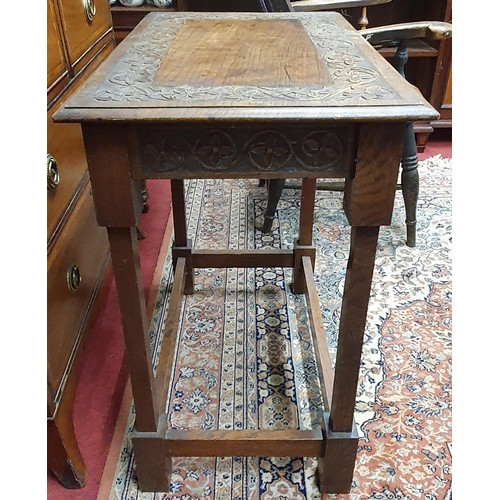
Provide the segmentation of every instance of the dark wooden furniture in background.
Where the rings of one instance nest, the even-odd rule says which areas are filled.
[[[390,224],[407,121],[436,119],[438,113],[338,13],[230,14],[178,13],[172,16],[150,14],[89,79],[85,91],[75,94],[54,117],[55,121],[82,123],[98,223],[108,229],[136,414],[135,429],[132,435],[138,480],[143,491],[169,491],[172,456],[319,456],[319,483],[323,493],[344,493],[350,490],[358,445],[354,407],[379,226]],[[323,425],[316,429],[179,431],[168,428],[165,407],[183,294],[193,294],[193,267],[265,267],[293,267],[293,292],[306,294],[323,398]],[[183,178],[303,178],[299,236],[293,249],[229,250],[193,249],[186,230]],[[156,375],[153,370],[137,241],[136,224],[142,205],[135,185],[145,179],[172,179],[174,230],[174,279]],[[334,377],[314,281],[315,249],[312,245],[315,184],[318,177],[345,178],[344,209],[351,228],[351,245],[342,303]],[[145,57],[139,69],[127,53]],[[365,78],[353,82],[360,73]]]
[[[97,225],[90,186],[81,128],[78,124],[55,124],[51,117],[115,47],[108,0],[48,0],[47,5],[47,248],[48,254],[47,287],[47,345],[48,467],[66,488],[80,488],[86,483],[86,469],[74,433],[72,414],[82,342],[93,305],[109,259],[109,246],[105,230]]]
[[[436,65],[429,101],[440,113],[440,119],[430,123],[435,128],[452,128],[452,39],[442,41],[439,45]],[[448,22],[452,22],[452,0],[447,0],[445,9],[444,20]]]
[[[405,66],[408,60],[408,45],[415,40],[436,41],[451,40],[452,27],[450,23],[436,21],[432,22],[423,21],[416,23],[403,23],[360,30],[360,34],[373,46],[380,52],[386,47],[398,46],[395,55],[388,58],[401,75],[405,78]],[[416,247],[416,213],[419,190],[418,159],[417,144],[414,129],[415,125],[409,122],[406,129],[403,153],[401,163],[402,167],[401,182],[406,214],[406,223],[407,233],[406,244],[410,247]],[[268,199],[263,223],[259,230],[267,233],[271,231],[276,209],[285,183],[284,179],[272,179],[267,182],[268,192]],[[337,0],[305,0],[308,10],[313,10],[314,6],[328,4],[332,5],[337,4]],[[331,190],[343,190],[345,185],[341,182],[320,184],[322,189]],[[360,4],[365,1],[368,5],[372,0],[357,0]]]
[[[125,7],[118,2],[111,6],[111,12],[116,44],[118,45],[137,25],[149,12],[173,12],[186,10],[183,3],[186,0],[176,0],[172,8],[160,8],[144,4],[137,7]]]
[[[419,121],[414,126],[418,150],[423,152],[428,139],[434,128],[451,128],[452,124],[451,111],[451,73],[452,43],[451,39],[439,41],[416,39],[408,42],[408,53],[409,59],[405,66],[405,74],[408,81],[418,87],[424,96],[441,114],[440,118],[429,122]],[[368,8],[369,28],[400,23],[428,21],[452,22],[452,0],[393,0],[389,3]],[[352,23],[356,22],[361,14],[361,8],[344,10],[345,14]],[[392,57],[395,53],[397,47],[380,50],[385,57]]]
[[[429,122],[419,121],[414,127],[419,151],[424,151],[428,138],[434,128],[452,128],[451,71],[452,44],[451,40],[443,41],[425,42],[421,40],[414,40],[409,44],[408,51],[410,59],[406,66],[406,79],[417,86],[425,97],[441,114],[440,119]],[[406,22],[433,21],[441,21],[452,22],[452,0],[393,0],[389,2],[379,2],[375,5],[368,7],[368,28]],[[178,0],[176,5],[168,11],[241,11],[256,12],[264,10],[271,11],[279,9],[279,4],[287,0]],[[114,27],[118,44],[128,34],[147,13],[160,11],[158,8],[145,5],[134,8],[114,5],[111,9]],[[361,19],[363,19],[363,6],[339,9],[354,27],[359,28]],[[397,48],[386,48],[381,53],[387,57],[393,56]]]

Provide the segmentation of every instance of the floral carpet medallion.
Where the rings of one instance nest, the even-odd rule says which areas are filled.
[[[342,500],[409,500],[413,499],[438,500],[451,498],[451,177],[452,161],[437,156],[420,163],[417,248],[405,246],[405,215],[401,192],[397,192],[392,224],[380,232],[356,403],[356,421],[361,432],[351,494],[322,496]],[[304,296],[290,293],[291,268],[235,269],[195,269],[195,294],[185,298],[167,409],[168,425],[177,429],[312,429],[320,425],[322,403]],[[129,436],[135,416],[132,408],[110,499],[203,500],[213,499],[248,500],[321,499],[316,482],[317,458],[296,457],[226,458],[174,458],[170,492],[142,493],[138,488]],[[267,235],[253,229],[265,206],[266,192],[253,180],[186,181],[188,231],[196,248],[292,248],[298,229],[300,190],[286,188],[278,206],[278,214],[272,233]],[[335,357],[339,314],[349,247],[350,230],[341,208],[343,193],[318,190],[316,196],[314,239],[317,249],[315,275],[332,361]],[[157,361],[172,275],[170,255],[166,260],[150,331],[152,350]]]

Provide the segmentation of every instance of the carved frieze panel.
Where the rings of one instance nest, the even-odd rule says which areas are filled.
[[[135,176],[146,178],[182,178],[205,177],[243,178],[262,177],[345,177],[349,167],[353,161],[352,141],[353,127],[348,126],[317,128],[271,128],[264,130],[253,128],[208,128],[202,131],[192,128],[173,127],[158,125],[140,126],[136,129],[139,170]]]

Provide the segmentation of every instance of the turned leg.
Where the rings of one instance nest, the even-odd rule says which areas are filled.
[[[417,152],[417,148],[414,131],[413,124],[409,122],[406,128],[404,146],[402,160],[402,190],[406,213],[407,239],[406,243],[410,247],[415,247],[416,243],[416,212],[419,190],[418,157]]]
[[[263,224],[258,229],[265,233],[269,233],[271,230],[276,211],[277,205],[281,196],[284,186],[286,179],[270,179],[268,182],[268,194],[266,210]]]
[[[379,226],[359,226],[351,228],[351,240],[350,253],[347,266],[340,321],[331,410],[329,415],[325,412],[325,424],[326,446],[325,456],[319,460],[318,470],[321,493],[348,493],[351,486],[358,444],[358,438],[354,421],[354,412],[364,334],[379,230]]]
[[[149,195],[147,185],[145,180],[141,180],[141,196],[143,204],[143,213],[147,213],[149,210],[149,202],[148,204]]]
[[[81,355],[78,355],[74,363],[68,379],[55,417],[47,421],[47,462],[48,468],[57,478],[65,488],[72,489],[76,489],[81,488],[85,485],[87,477],[87,470],[79,448],[75,433],[73,422],[73,411],[77,381],[78,366]]]
[[[414,132],[413,125],[410,121],[406,127],[402,160],[402,189],[406,213],[407,239],[407,245],[414,248],[416,244],[416,211],[419,189],[418,160],[416,139]],[[399,44],[393,60],[393,65],[404,78],[405,76],[404,68],[408,59],[407,44],[404,38]]]

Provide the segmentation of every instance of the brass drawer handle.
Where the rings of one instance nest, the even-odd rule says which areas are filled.
[[[96,14],[96,10],[95,1],[93,0],[83,0],[83,9],[88,23],[91,24]]]
[[[56,159],[50,154],[47,154],[47,185],[48,189],[52,189],[56,188],[59,183],[60,179],[57,163]]]
[[[67,270],[66,277],[67,284],[69,289],[72,293],[76,292],[80,285],[82,280],[79,269],[74,263],[70,263]]]

